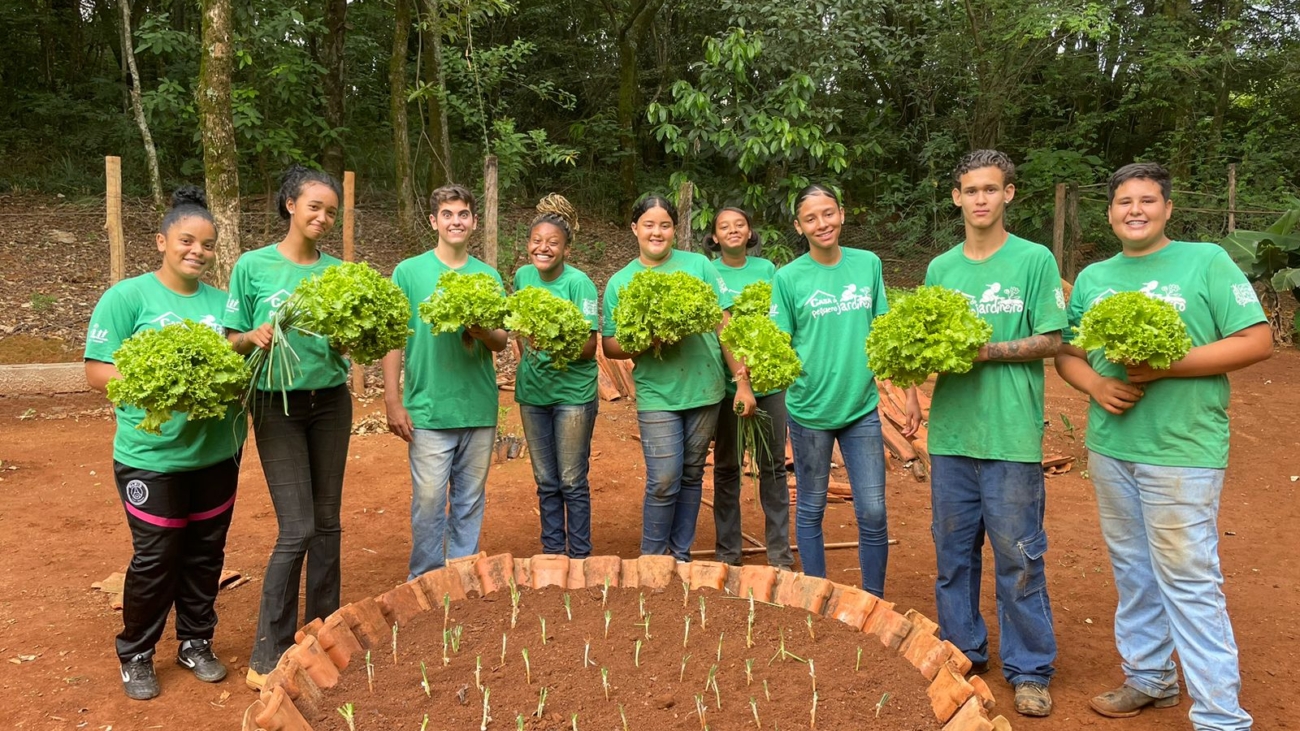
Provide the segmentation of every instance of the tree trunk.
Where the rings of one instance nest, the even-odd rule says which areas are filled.
[[[240,225],[238,162],[232,113],[231,80],[233,58],[231,0],[202,0],[202,29],[199,85],[196,92],[204,152],[204,166],[208,203],[218,228],[216,282],[221,289],[228,286],[231,269],[240,252]]]
[[[325,23],[327,31],[321,60],[326,70],[324,81],[325,109],[325,120],[333,133],[323,150],[322,167],[337,179],[341,179],[344,171],[344,148],[341,136],[344,123],[344,44],[345,40],[347,0],[328,0],[325,12]]]
[[[428,94],[426,98],[425,137],[431,151],[428,184],[429,191],[453,181],[454,176],[451,152],[447,110],[439,94]],[[425,83],[434,85],[440,93],[445,91],[445,76],[441,58],[441,27],[442,19],[439,0],[422,0],[422,20],[420,24],[421,44],[421,70]]]
[[[390,119],[393,132],[394,154],[394,169],[397,197],[398,219],[400,230],[410,241],[417,233],[414,188],[411,168],[406,89],[407,57],[411,19],[411,0],[395,0],[395,21],[393,42],[389,65]]]
[[[141,133],[148,165],[152,192],[155,208],[160,212],[165,209],[166,205],[162,188],[156,150],[147,120],[143,111],[140,87],[140,79],[133,50],[130,0],[120,0],[122,15],[122,51],[129,69],[129,77],[128,82],[131,102],[135,119]]]
[[[617,14],[609,3],[604,4],[608,14],[618,27],[617,32],[619,60],[618,120],[621,153],[620,178],[621,207],[627,208],[637,196],[636,169],[638,150],[635,119],[639,92],[639,73],[637,53],[640,41],[665,0],[638,0],[633,3],[621,25],[617,21]]]

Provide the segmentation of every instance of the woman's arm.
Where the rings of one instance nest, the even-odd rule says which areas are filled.
[[[756,409],[756,400],[750,384],[748,370],[744,363],[735,357],[726,346],[721,343],[720,336],[723,329],[729,321],[731,316],[729,310],[724,310],[722,320],[715,330],[719,337],[719,344],[726,364],[737,389],[734,404],[742,406],[737,415],[744,417],[752,416]]]
[[[615,336],[602,336],[602,347],[606,357],[615,360],[625,360],[632,359],[640,355],[645,351],[631,352],[625,351],[619,343]]]
[[[506,330],[502,329],[487,329],[477,326],[471,326],[465,329],[470,336],[484,343],[487,348],[494,353],[503,351],[507,347],[508,341],[508,335]]]
[[[241,355],[247,355],[257,348],[265,350],[269,349],[272,341],[272,327],[270,323],[265,323],[259,327],[249,332],[227,331],[227,337],[235,351]]]
[[[86,379],[92,389],[106,395],[108,381],[122,377],[114,364],[96,360],[85,360]]]
[[[591,360],[595,358],[597,343],[597,333],[593,330],[590,336],[582,349],[580,356],[580,360]]]
[[[1086,352],[1075,346],[1068,344],[1063,344],[1054,359],[1054,365],[1059,375],[1069,384],[1076,389],[1087,394],[1107,411],[1113,414],[1119,415],[1132,408],[1143,395],[1141,388],[1117,379],[1103,376],[1093,369],[1087,358]]]

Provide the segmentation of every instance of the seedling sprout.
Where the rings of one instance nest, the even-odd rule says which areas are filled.
[[[539,718],[543,718],[546,699],[549,691],[547,687],[542,687],[539,692],[539,698],[537,708],[534,715]]]
[[[606,701],[608,701],[610,688],[608,680],[608,669],[603,667],[600,670],[602,687]]]
[[[761,723],[755,698],[751,697],[749,700],[749,704],[757,727],[761,729]]]
[[[699,612],[701,619],[701,629],[707,629],[706,608],[706,599],[702,594],[699,598]]]
[[[639,668],[639,657],[642,644],[642,640],[636,639],[634,647],[634,662],[635,666]]]
[[[748,688],[752,683],[752,672],[754,660],[752,659],[745,659],[745,664],[746,684]]]
[[[604,614],[604,636],[606,640],[608,637],[609,627],[612,616],[612,612],[610,610],[606,610]]]
[[[373,694],[374,676],[374,668],[372,662],[371,651],[367,650],[365,658],[365,662],[367,675],[368,688],[370,693]]]
[[[815,634],[813,626],[813,619],[811,614],[806,615],[806,623],[810,637],[814,642],[816,639]]]
[[[545,618],[539,617],[541,634],[541,639],[543,647],[546,643],[547,636],[546,629],[546,622]]]
[[[422,680],[420,685],[426,694],[426,697],[431,697],[431,688],[427,676],[427,668],[423,660],[420,664]]]
[[[691,657],[689,653],[683,656],[680,668],[679,677],[679,682],[684,682],[684,675],[688,662]]]
[[[392,628],[392,635],[391,646],[394,665],[398,665],[397,649],[399,628],[398,623],[395,622]]]
[[[483,687],[481,681],[481,671],[482,667],[481,660],[481,656],[476,656],[475,677],[475,685],[482,693]]]
[[[562,599],[566,614],[567,621],[572,621],[571,604],[571,598],[569,593],[564,593]]]
[[[491,720],[489,699],[490,695],[490,689],[485,687],[483,689],[483,696],[482,719],[480,729],[480,731],[486,731],[488,724]]]
[[[688,643],[691,623],[691,615],[687,614],[684,618],[684,629],[683,648],[686,648]]]
[[[862,654],[862,649],[859,645],[857,648],[855,664],[855,673],[859,672]]]
[[[531,685],[531,669],[529,660],[529,656],[527,648],[523,648],[521,652],[525,664],[526,674],[526,678],[527,684]]]
[[[878,719],[881,711],[890,698],[891,697],[890,693],[886,692],[882,695],[880,700],[875,707],[875,714]]]
[[[352,703],[348,702],[336,710],[344,718],[350,731],[355,731],[354,711],[354,707]]]
[[[719,636],[717,647],[716,656],[716,661],[721,662],[723,642],[725,636],[725,632],[721,632]]]

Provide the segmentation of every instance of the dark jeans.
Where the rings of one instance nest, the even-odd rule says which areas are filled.
[[[279,533],[265,572],[257,631],[249,667],[263,674],[272,670],[285,650],[293,644],[295,631],[302,624],[332,614],[340,605],[340,515],[343,480],[351,429],[352,401],[346,385],[315,391],[289,391],[287,396],[288,416],[280,393],[258,392],[251,411],[259,455],[278,520]],[[299,586],[305,558],[306,568],[306,613],[301,624],[298,617]]]
[[[642,555],[671,555],[680,561],[689,561],[701,502],[703,472],[717,417],[717,405],[708,405],[681,411],[643,411],[638,413],[638,422],[647,475],[643,510]]]
[[[877,410],[873,410],[858,420],[835,430],[806,429],[791,418],[789,424],[795,464],[797,494],[796,517],[796,538],[803,570],[807,575],[821,577],[826,575],[823,521],[826,506],[833,446],[838,441],[850,482],[853,508],[858,528],[859,559],[863,589],[874,595],[883,597],[889,548],[885,496],[885,468],[882,433]]]
[[[758,495],[765,519],[765,540],[768,564],[780,568],[792,568],[794,560],[790,545],[789,524],[790,502],[785,465],[787,418],[784,391],[758,398],[757,405],[771,421],[759,422],[767,427],[767,449],[758,448],[756,470],[758,477]],[[719,406],[714,449],[714,518],[716,534],[716,557],[719,562],[740,565],[742,558],[742,547],[740,497],[742,482],[738,437],[740,418],[733,412],[733,399],[724,399]]]
[[[1052,676],[1057,652],[1044,560],[1048,540],[1043,527],[1045,488],[1041,464],[976,459],[958,456],[932,455],[932,530],[937,556],[936,601],[941,638],[951,641],[974,662],[987,662],[989,656],[987,627],[980,611],[982,552],[986,534],[992,547],[995,570],[996,608],[1000,629],[1000,654],[1005,678],[1013,684],[1035,682],[1046,685]]]
[[[237,457],[197,470],[174,473],[161,473],[138,469],[114,462],[115,480],[132,535],[133,555],[125,577],[123,593],[123,629],[116,639],[116,654],[123,663],[140,654],[151,654],[162,636],[169,611],[175,605],[177,640],[211,640],[217,621],[215,606],[228,529],[232,516],[239,471]]]
[[[563,554],[573,558],[585,558],[591,554],[591,506],[588,480],[592,434],[598,410],[598,400],[585,404],[558,404],[547,406],[519,405],[522,422],[529,449],[539,502],[542,550],[547,554]]]

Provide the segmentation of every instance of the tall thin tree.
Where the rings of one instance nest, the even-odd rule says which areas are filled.
[[[326,70],[324,81],[325,119],[332,132],[323,152],[322,167],[337,178],[342,179],[344,168],[344,146],[341,132],[345,122],[344,47],[345,43],[347,0],[328,0],[325,13],[326,36],[321,60]]]
[[[442,18],[440,0],[420,0],[422,13],[420,28],[421,45],[420,52],[421,73],[424,83],[433,87],[432,93],[426,93],[424,137],[431,151],[428,183],[430,190],[453,181],[453,174],[448,117],[446,106],[441,95],[446,90],[445,77],[442,61]]]
[[[406,82],[409,35],[412,18],[410,0],[395,0],[395,22],[392,49],[389,61],[389,86],[390,116],[393,133],[394,155],[394,171],[396,187],[399,225],[404,235],[413,238],[417,230],[415,197],[411,166],[407,106],[407,89]]]
[[[120,0],[120,7],[122,14],[121,32],[122,52],[126,61],[126,68],[129,72],[127,82],[135,120],[140,130],[148,165],[152,192],[155,208],[161,211],[165,206],[156,149],[142,105],[142,97],[140,87],[141,81],[136,62],[133,46],[132,18],[129,0]]]
[[[231,0],[202,0],[202,25],[199,85],[196,92],[204,153],[204,169],[209,208],[219,229],[215,274],[217,285],[223,288],[228,285],[231,269],[240,252],[240,223],[238,161],[233,119],[231,80],[233,60]]]

